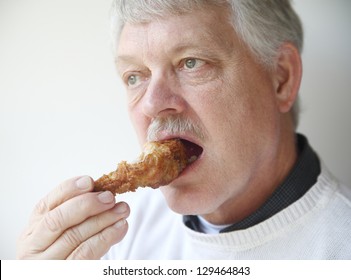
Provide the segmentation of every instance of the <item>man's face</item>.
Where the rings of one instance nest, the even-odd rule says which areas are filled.
[[[247,48],[239,39],[231,25],[226,11],[218,7],[205,10],[198,10],[186,15],[172,16],[145,24],[126,24],[122,31],[117,52],[117,64],[118,70],[126,86],[130,116],[141,144],[147,142],[147,131],[151,123],[160,118],[175,118],[187,119],[199,127],[203,135],[190,131],[177,132],[165,130],[157,134],[157,139],[182,138],[195,143],[203,149],[197,160],[169,185],[161,189],[169,205],[174,211],[184,214],[198,214],[210,217],[223,216],[234,203],[242,203],[241,198],[253,197],[262,181],[267,180],[267,166],[272,166],[277,155],[280,128],[279,121],[280,115],[277,108],[273,82],[270,73],[254,60]]]

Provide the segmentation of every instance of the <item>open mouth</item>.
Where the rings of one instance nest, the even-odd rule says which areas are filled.
[[[200,146],[190,141],[184,139],[180,139],[180,140],[183,144],[186,150],[186,154],[188,162],[188,164],[190,164],[194,162],[200,157],[203,152],[203,148]]]

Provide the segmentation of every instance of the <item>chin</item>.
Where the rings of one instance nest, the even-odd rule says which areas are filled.
[[[199,192],[197,187],[197,191],[194,191],[194,188],[187,187],[183,187],[168,185],[169,186],[162,187],[161,190],[164,196],[168,206],[171,210],[179,214],[184,215],[201,215],[211,213],[214,207],[211,207],[214,202],[214,198]]]

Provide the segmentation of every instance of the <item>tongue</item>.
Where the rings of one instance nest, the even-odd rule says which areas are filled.
[[[191,163],[195,161],[200,156],[203,151],[203,148],[199,146],[192,142],[182,139],[181,140],[184,145],[186,149],[186,154],[188,161],[188,163]]]

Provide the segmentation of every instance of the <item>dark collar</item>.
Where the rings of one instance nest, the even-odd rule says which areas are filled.
[[[245,229],[253,226],[264,221],[282,210],[302,197],[316,182],[321,170],[319,158],[310,146],[306,137],[300,134],[297,134],[297,144],[299,152],[299,158],[291,172],[283,183],[277,188],[269,199],[256,211],[244,219],[222,230],[221,233]],[[196,231],[200,231],[198,216],[186,215],[183,218],[184,223],[190,228]]]

